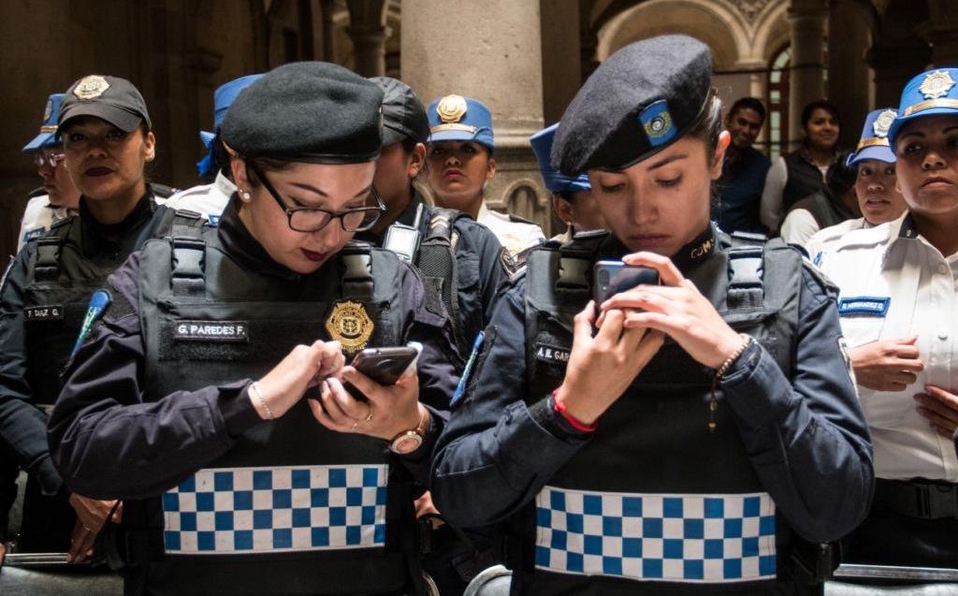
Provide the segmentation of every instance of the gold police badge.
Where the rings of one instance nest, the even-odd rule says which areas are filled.
[[[443,123],[455,123],[460,121],[465,114],[468,108],[466,101],[462,96],[456,95],[448,95],[441,98],[436,108],[437,114]]]
[[[326,328],[332,339],[341,343],[345,353],[351,355],[364,348],[372,335],[374,328],[374,323],[369,317],[362,303],[348,300],[335,303],[325,323]]]
[[[928,74],[918,89],[926,99],[936,99],[946,95],[955,84],[949,73],[936,70],[935,72]]]
[[[890,127],[897,116],[896,110],[889,109],[884,111],[878,116],[873,124],[874,135],[879,138],[887,138]]]
[[[103,76],[96,75],[89,75],[79,81],[73,91],[73,93],[77,98],[85,100],[97,98],[103,94],[110,86]]]

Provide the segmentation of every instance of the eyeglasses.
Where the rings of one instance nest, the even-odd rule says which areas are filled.
[[[65,158],[65,154],[61,152],[45,151],[41,151],[34,154],[33,161],[37,168],[41,168],[45,165],[49,165],[50,167],[55,169]]]
[[[262,172],[255,165],[247,161],[247,165],[255,174],[263,184],[267,191],[287,215],[289,228],[295,231],[311,233],[320,231],[324,228],[334,219],[338,218],[344,231],[351,232],[360,232],[369,230],[374,226],[386,209],[384,204],[374,187],[370,187],[371,197],[375,199],[377,206],[373,207],[365,207],[338,211],[309,207],[289,207],[284,203],[279,194]]]

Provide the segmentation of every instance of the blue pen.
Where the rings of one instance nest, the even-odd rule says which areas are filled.
[[[459,382],[451,400],[450,405],[454,405],[462,396],[465,390],[468,378],[476,360],[481,346],[484,340],[484,332],[480,331],[474,342],[471,353]]]
[[[82,345],[90,331],[94,322],[100,317],[112,301],[112,297],[108,291],[104,290],[97,290],[92,296],[78,337],[71,353],[71,359],[75,356],[79,349]]]

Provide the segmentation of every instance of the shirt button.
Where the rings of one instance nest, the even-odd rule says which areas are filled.
[[[948,339],[948,335],[945,331],[940,331],[938,334],[938,338],[943,341],[947,340]]]

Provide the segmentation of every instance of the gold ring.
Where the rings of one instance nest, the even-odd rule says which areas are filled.
[[[368,414],[367,415],[364,420],[368,423],[372,421],[373,419],[373,414],[370,406],[367,405]]]
[[[358,425],[358,421],[354,421],[354,422],[350,430],[353,431],[354,431],[357,429]]]

